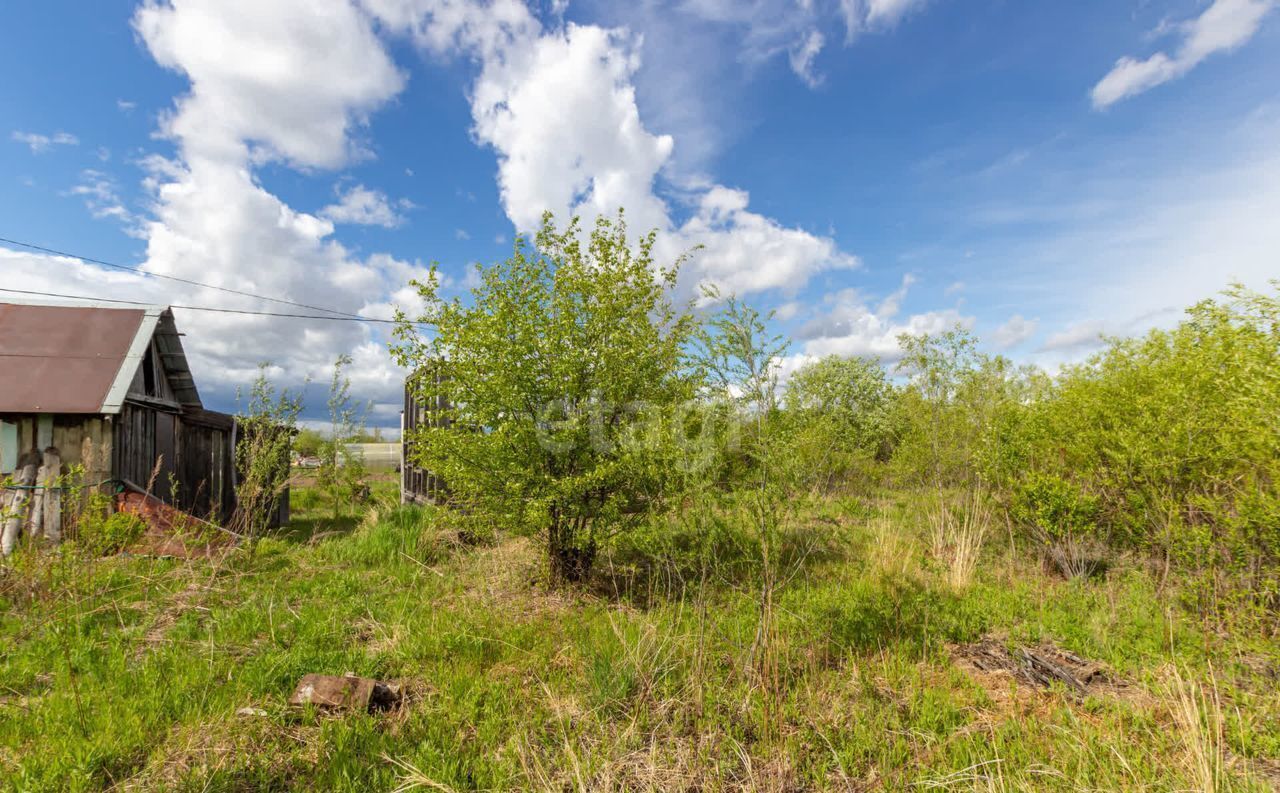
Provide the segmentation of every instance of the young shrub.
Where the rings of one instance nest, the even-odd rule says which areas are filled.
[[[329,503],[335,521],[356,504],[367,500],[369,491],[367,483],[368,472],[362,455],[355,452],[351,446],[363,436],[367,409],[354,404],[350,396],[350,379],[344,375],[344,369],[351,364],[351,356],[343,354],[335,361],[328,403],[331,421],[329,435],[320,442],[318,450],[320,465],[317,471],[317,487]]]
[[[1060,481],[1053,487],[1034,477],[1014,484],[1025,524],[1050,531],[1044,520],[1051,517],[1067,526],[1065,540],[1084,539],[1146,552],[1179,578],[1201,615],[1233,621],[1260,616],[1273,625],[1280,606],[1280,540],[1275,529],[1280,511],[1280,424],[1275,417],[1280,398],[1280,290],[1280,282],[1273,282],[1273,291],[1261,293],[1234,286],[1219,299],[1203,301],[1188,310],[1186,318],[1174,328],[1154,330],[1139,338],[1110,340],[1108,347],[1084,364],[1065,369],[1044,399],[1030,405],[1022,464]]]
[[[619,443],[649,405],[675,405],[693,396],[693,381],[683,368],[684,348],[693,328],[693,319],[673,305],[670,297],[679,263],[663,269],[653,261],[654,232],[631,248],[621,214],[615,222],[603,217],[584,241],[576,219],[560,232],[547,214],[531,248],[520,238],[510,259],[478,270],[478,283],[466,301],[443,298],[435,271],[416,285],[426,311],[414,321],[402,316],[392,353],[410,371],[439,373],[440,377],[420,377],[411,382],[423,401],[443,397],[446,404],[437,426],[420,427],[410,438],[415,463],[444,479],[452,502],[497,524],[538,534],[545,542],[551,576],[558,581],[579,582],[588,576],[602,539],[625,528],[651,503],[653,469],[635,464]]]
[[[790,377],[786,391],[786,416],[791,429],[791,444],[813,483],[829,487],[854,475],[874,461],[887,459],[892,447],[890,413],[893,390],[878,360],[865,358],[848,358],[832,355],[805,365]]]
[[[904,353],[897,370],[910,378],[907,387],[897,391],[891,425],[896,433],[893,465],[904,482],[927,485],[935,489],[958,486],[969,487],[980,481],[989,486],[999,484],[1010,468],[1018,466],[1025,446],[1008,442],[1018,437],[1024,407],[1046,389],[1046,377],[1032,367],[1020,367],[1000,356],[989,356],[977,352],[977,339],[965,329],[958,327],[940,334],[900,335],[898,341]]]
[[[236,467],[239,479],[237,490],[237,509],[232,524],[236,531],[250,537],[260,537],[270,526],[287,488],[291,469],[291,442],[302,407],[301,398],[286,390],[278,393],[267,377],[268,364],[263,364],[251,389],[247,409],[236,418],[238,439],[235,451]]]
[[[91,556],[105,556],[119,553],[138,541],[146,531],[146,523],[139,517],[131,513],[123,512],[115,512],[99,519],[95,513],[95,518],[80,524],[80,544]]]
[[[1091,576],[1096,571],[1105,551],[1105,538],[1099,526],[1097,500],[1058,475],[1033,473],[1024,480],[1014,493],[1011,517],[1030,532],[1031,536],[1041,547],[1048,560],[1065,576],[1070,578]]]

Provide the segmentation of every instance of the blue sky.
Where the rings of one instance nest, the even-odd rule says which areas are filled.
[[[659,228],[666,255],[704,245],[684,274],[684,294],[709,280],[779,314],[778,325],[793,337],[789,367],[827,352],[895,357],[895,335],[964,324],[996,350],[1052,369],[1096,349],[1098,333],[1127,334],[1176,320],[1178,310],[1238,278],[1260,287],[1280,266],[1280,22],[1273,0],[1115,1],[1062,4],[925,0],[708,0],[521,4],[518,0],[330,0],[77,3],[51,0],[0,9],[0,235],[171,275],[377,317],[414,302],[404,283],[434,259],[461,291],[468,262],[498,259],[544,209],[590,217],[624,204],[634,225]],[[380,327],[179,312],[198,381],[209,405],[227,410],[259,361],[270,360],[281,383],[324,382],[338,352],[354,354],[353,390],[378,404],[373,423],[394,424],[399,376],[385,354]],[[248,309],[270,309],[272,304],[84,266],[0,243],[0,281],[13,288]]]

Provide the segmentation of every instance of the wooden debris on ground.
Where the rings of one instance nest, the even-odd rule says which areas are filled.
[[[313,674],[303,675],[289,701],[292,706],[301,707],[309,704],[319,708],[328,710],[381,711],[390,709],[400,702],[402,694],[401,687],[397,684],[359,677],[349,674],[341,676]]]
[[[1082,696],[1106,685],[1114,683],[1102,664],[1089,661],[1075,654],[1046,643],[1035,648],[1021,647],[1011,650],[1001,641],[987,636],[976,643],[955,646],[952,651],[954,656],[965,664],[985,673],[1005,673],[1022,682],[1041,688],[1048,688],[1058,683],[1077,695]]]

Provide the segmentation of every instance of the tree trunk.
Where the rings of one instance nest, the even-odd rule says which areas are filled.
[[[552,517],[552,522],[548,532],[548,558],[551,577],[554,582],[574,585],[584,583],[589,577],[592,565],[596,556],[597,548],[594,541],[581,542],[582,532],[578,530],[580,521],[566,517],[558,510],[554,510]]]

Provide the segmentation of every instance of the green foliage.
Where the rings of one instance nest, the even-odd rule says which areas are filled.
[[[292,451],[297,454],[304,457],[320,457],[325,437],[317,430],[309,428],[301,428],[293,440]]]
[[[790,378],[787,391],[788,407],[801,414],[819,414],[832,419],[834,430],[850,436],[856,446],[873,453],[880,450],[888,430],[889,406],[893,391],[878,360],[866,358],[848,358],[832,355],[807,364],[796,371]]]
[[[754,308],[731,295],[723,299],[723,306],[700,325],[694,337],[696,348],[693,357],[702,379],[713,389],[712,396],[718,398],[727,397],[746,407],[756,416],[764,416],[777,407],[778,362],[790,344],[785,338],[771,333],[767,325],[773,314],[762,315]],[[704,296],[709,300],[720,301],[722,297],[715,287],[705,287]]]
[[[335,361],[328,402],[330,414],[330,432],[321,442],[317,453],[320,459],[320,465],[316,473],[317,485],[329,503],[333,518],[336,519],[359,503],[367,499],[369,489],[366,481],[368,474],[362,455],[351,448],[364,433],[367,405],[362,408],[353,403],[350,394],[350,379],[344,373],[345,368],[351,364],[351,356],[343,354]]]
[[[873,462],[887,460],[892,451],[892,425],[894,390],[878,360],[863,358],[844,358],[833,355],[807,364],[791,375],[786,392],[786,419],[791,431],[789,442],[792,452],[803,465],[810,480],[828,485],[856,478],[865,479]]]
[[[1143,338],[1111,340],[1109,347],[1086,363],[1064,371],[1046,397],[1027,405],[1015,457],[1025,462],[1023,474],[1012,477],[1028,484],[1042,473],[1077,484],[1095,500],[1098,524],[1106,529],[1113,544],[1157,555],[1196,576],[1194,604],[1204,612],[1246,618],[1256,607],[1273,613],[1280,608],[1275,582],[1280,579],[1280,531],[1276,520],[1280,466],[1280,424],[1274,417],[1280,398],[1280,301],[1276,293],[1260,294],[1235,286],[1220,300],[1205,301],[1188,310],[1186,319],[1172,330],[1154,330]]]
[[[91,490],[83,499],[83,503],[75,514],[74,521],[75,535],[79,538],[102,533],[105,522],[114,511],[114,507],[112,497],[106,493],[95,490]]]
[[[1083,492],[1075,485],[1056,475],[1032,472],[1023,478],[1012,493],[1010,515],[1012,519],[1030,531],[1031,535],[1062,573],[1070,577],[1092,574],[1097,568],[1100,550],[1107,540],[1098,522],[1099,510],[1097,499]]]
[[[110,498],[101,494],[93,494],[77,525],[79,545],[90,555],[97,557],[119,553],[138,541],[146,531],[146,524],[140,517],[131,513],[112,511]]]
[[[1052,541],[1064,541],[1074,537],[1093,537],[1098,531],[1098,504],[1096,498],[1090,497],[1068,481],[1051,474],[1034,473],[1027,476],[1013,495],[1011,514],[1019,523],[1036,528]]]
[[[669,268],[656,267],[652,253],[656,235],[648,234],[632,249],[621,214],[615,222],[602,217],[584,241],[576,219],[560,232],[547,214],[531,248],[520,238],[510,259],[477,270],[479,281],[466,302],[442,297],[436,275],[416,284],[427,310],[415,323],[401,322],[394,352],[401,365],[419,374],[415,386],[423,400],[443,395],[449,407],[440,415],[450,427],[422,427],[412,439],[417,464],[442,476],[456,502],[492,522],[540,534],[546,541],[553,577],[578,580],[587,574],[601,539],[626,527],[635,511],[644,509],[656,488],[652,467],[636,465],[637,455],[627,453],[620,443],[633,430],[648,406],[676,406],[693,395],[693,380],[682,368],[684,347],[693,329],[692,319],[669,299],[679,263]],[[430,331],[425,339],[417,330],[423,325]]]
[[[232,521],[234,529],[250,537],[260,537],[271,524],[287,487],[291,468],[291,441],[302,406],[301,397],[286,390],[278,392],[267,376],[270,365],[263,363],[251,388],[247,405],[237,417],[237,444],[235,455],[238,477],[236,514]]]
[[[909,386],[900,392],[893,424],[899,435],[893,465],[902,481],[936,487],[969,486],[983,479],[994,485],[1020,466],[1007,440],[1018,433],[1020,406],[1036,399],[1047,386],[1047,377],[1031,367],[1017,367],[1004,357],[984,355],[977,350],[977,338],[960,327],[938,334],[901,335],[898,342],[904,353],[897,370],[909,376]]]

